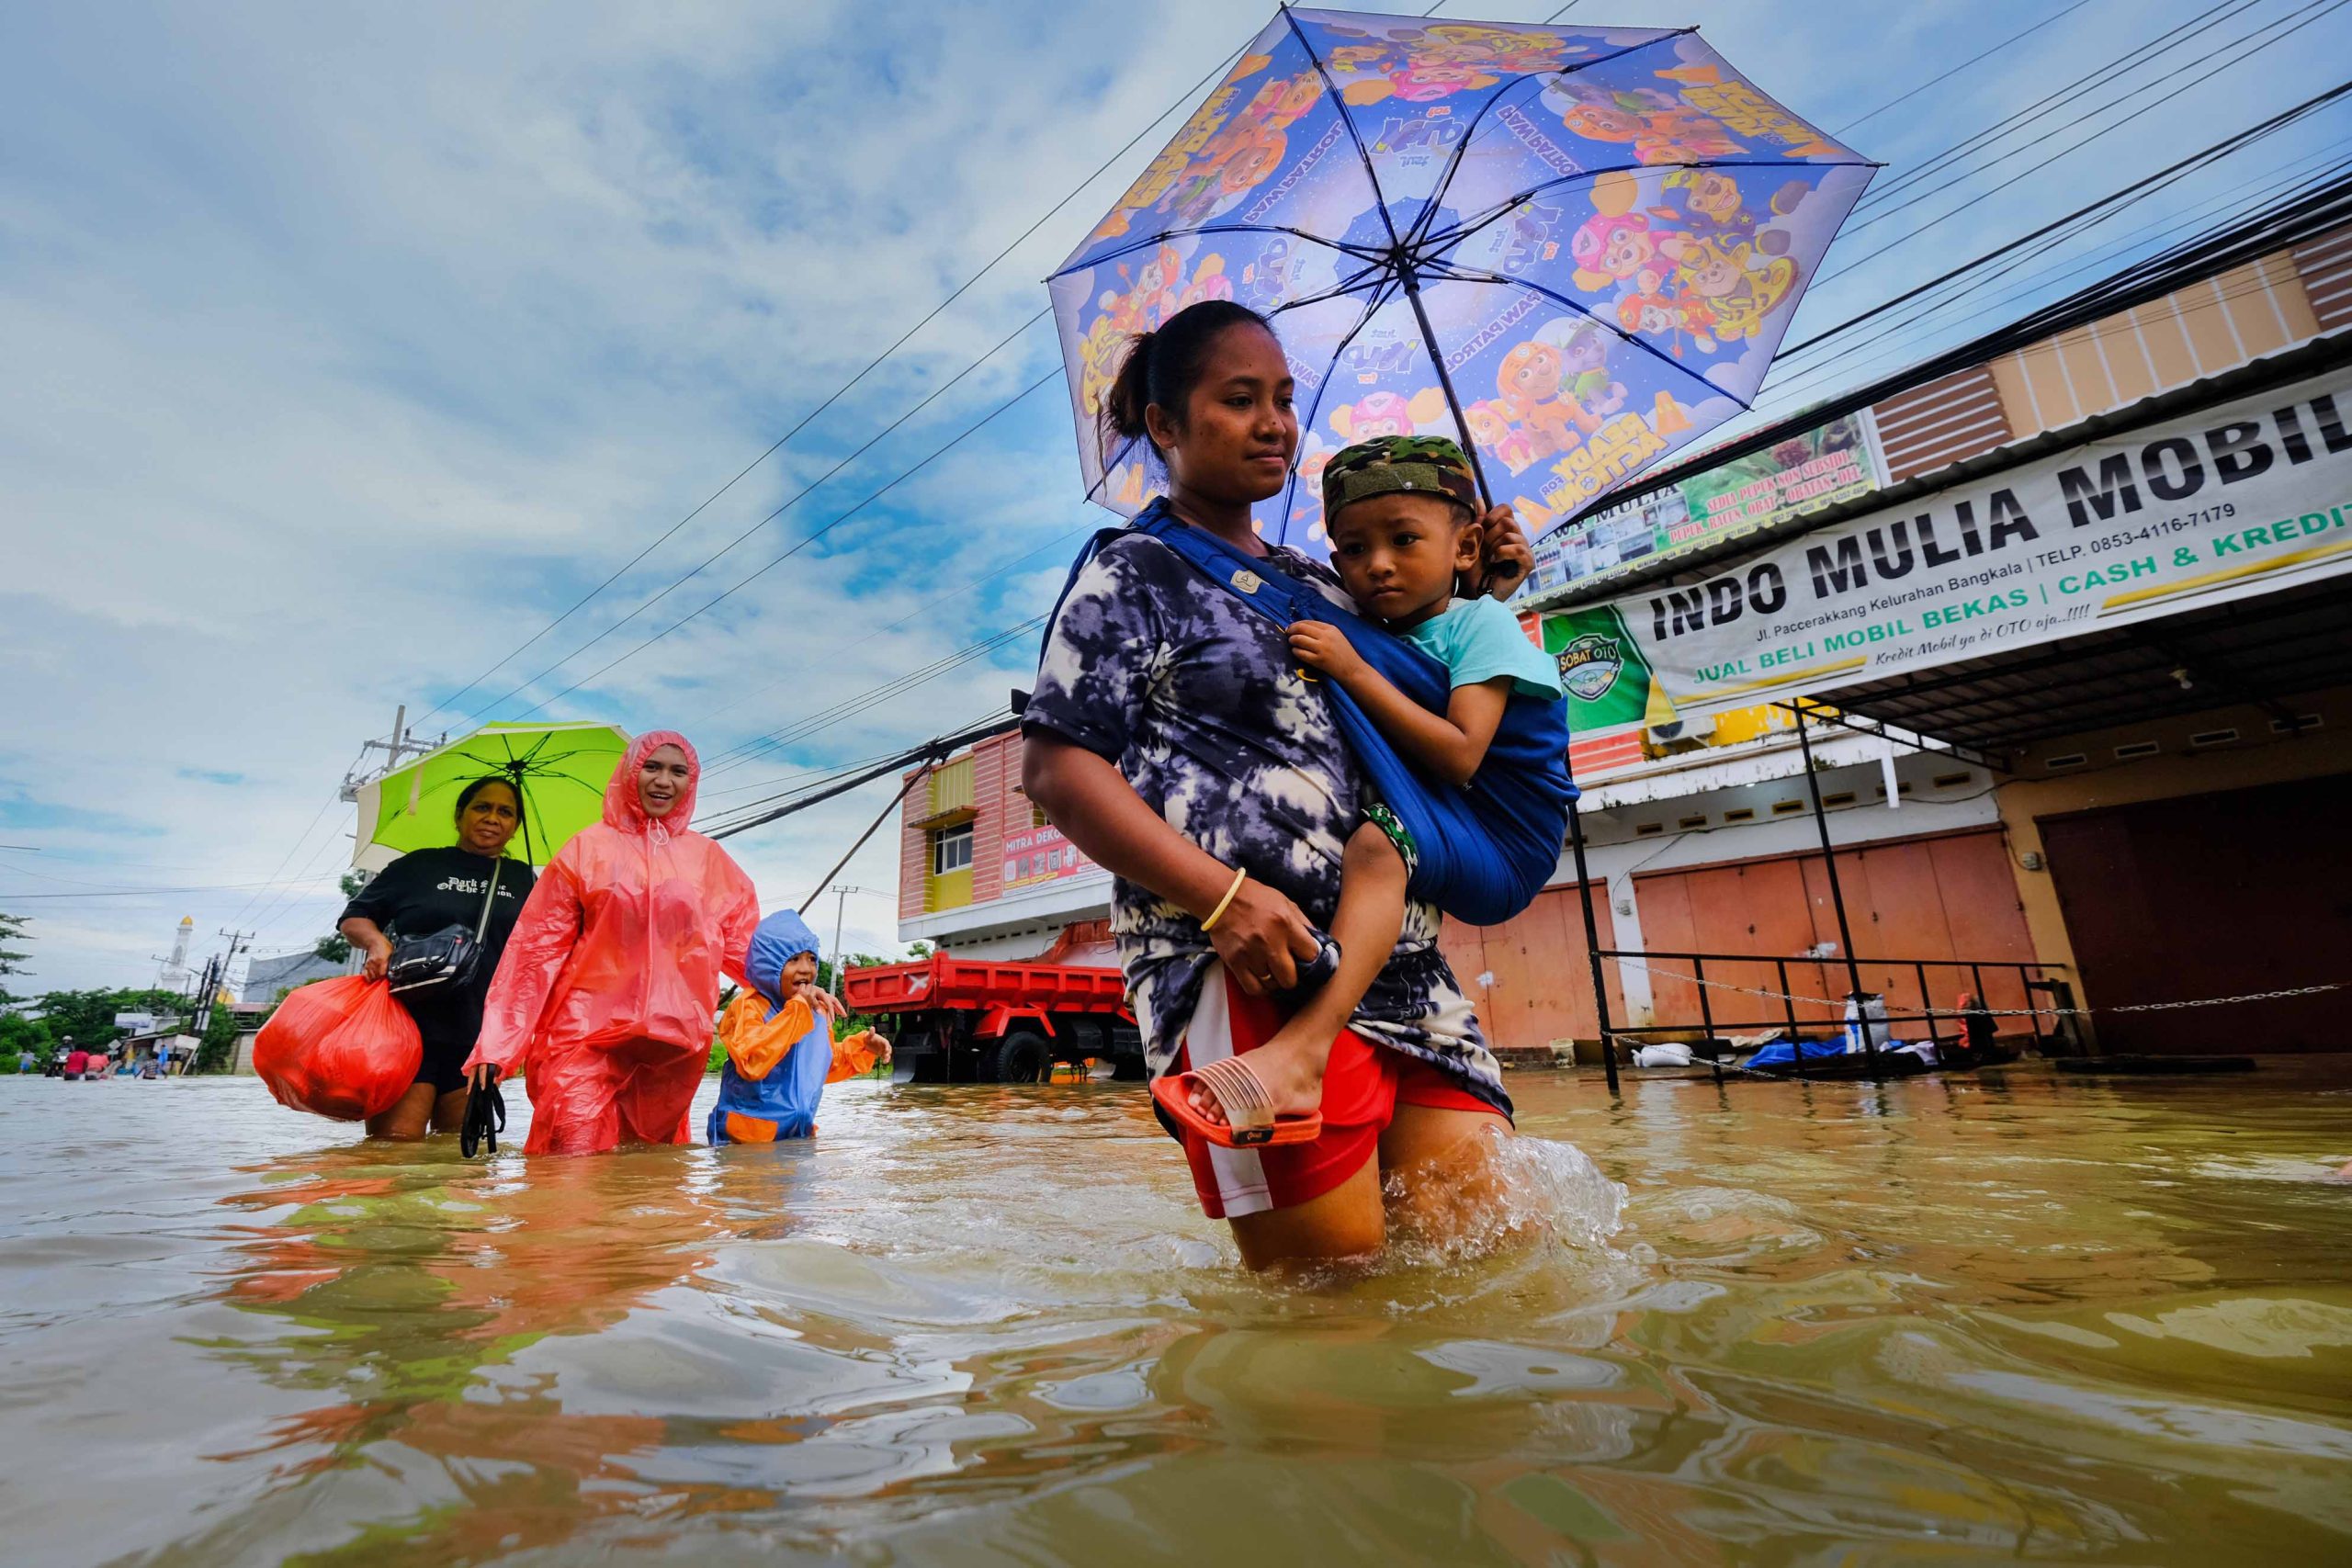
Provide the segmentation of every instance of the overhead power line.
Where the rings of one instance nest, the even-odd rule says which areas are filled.
[[[577,648],[469,716],[476,721],[521,694],[669,596],[798,503],[964,380],[1051,313],[1043,309],[866,441],[703,560]],[[786,556],[824,535],[831,523],[803,538]]]
[[[247,886],[268,886],[283,876],[288,867],[325,816],[342,798],[339,787],[315,813],[271,872],[269,882]],[[229,922],[232,929],[242,929],[245,917],[263,897],[259,892],[247,898]],[[342,773],[346,776],[366,759],[367,751],[364,746]]]
[[[1043,630],[1046,616],[1037,615],[989,634],[921,667],[758,738],[736,760],[740,763],[806,739],[816,733],[879,706],[883,703]]]
[[[6,893],[0,896],[10,903],[34,899],[48,900],[91,900],[115,898],[130,898],[243,891],[250,888],[285,886],[274,883],[243,883],[135,888],[118,888],[101,891],[54,893]]]
[[[892,344],[890,349],[885,351],[883,355],[876,356],[876,360],[870,364],[854,378],[836,392],[833,396],[830,398],[808,416],[805,419],[783,438],[769,448],[767,452],[763,454],[761,459],[755,460],[754,464],[750,466],[734,479],[729,480],[728,486],[723,486],[719,491],[715,492],[709,500],[716,500],[719,494],[723,494],[727,489],[730,488],[741,478],[743,473],[748,473],[751,467],[756,467],[758,461],[762,461],[791,439],[793,435],[797,434],[799,430],[805,428],[808,421],[823,412],[825,408],[829,407],[837,402],[841,395],[844,394],[869,375],[894,353],[913,336],[915,333],[920,332],[923,326],[927,325],[949,306],[969,290],[969,288],[978,283],[982,276],[998,265],[1015,249],[1040,228],[1046,221],[1064,208],[1082,191],[1087,184],[1091,184],[1092,179],[1097,177],[1109,167],[1111,164],[1115,163],[1119,157],[1124,156],[1126,152],[1130,150],[1148,133],[1152,127],[1166,118],[1168,113],[1172,113],[1175,108],[1182,107],[1182,103],[1190,98],[1193,94],[1199,90],[1200,86],[1204,85],[1213,79],[1228,65],[1232,57],[1228,57],[1227,61],[1213,70],[1192,88],[1187,90],[1186,94],[1178,100],[1177,104],[1172,105],[1169,110],[1165,111],[1148,125],[1125,144],[1096,171],[1094,175],[1088,176],[1087,182],[1082,182],[1080,186],[1069,193],[1042,217],[1035,222],[1010,245],[1001,252],[988,264],[976,273],[954,292],[952,293],[929,313],[920,321],[896,342]],[[599,677],[619,663],[634,657],[636,653],[641,651],[647,647],[650,646],[652,642],[657,641],[662,637],[666,637],[670,632],[677,629],[687,622],[695,618],[738,591],[758,576],[763,574],[770,568],[778,562],[771,561],[768,567],[762,568],[760,572],[753,573],[752,578],[748,578],[715,599],[707,604],[665,629],[654,637],[639,644],[638,648],[631,649],[629,653],[623,655],[621,660],[612,661],[582,682],[577,682],[566,688],[563,692],[557,694],[556,697],[548,699],[548,702],[560,700],[561,696],[570,694],[571,692],[578,690],[580,686]],[[563,615],[558,617],[556,622],[551,622],[548,627],[543,628],[542,633],[536,635],[514,651],[518,653],[537,641],[544,636],[546,631],[552,630],[556,625],[560,624],[563,620],[567,619],[587,602],[594,597],[595,593],[603,592],[605,588],[609,587],[610,583],[639,561],[643,559],[646,554],[650,552],[651,548],[657,547],[659,544],[675,533],[678,526],[683,526],[684,523],[691,520],[692,516],[696,514],[709,504],[709,501],[706,501],[703,505],[696,508],[695,513],[689,513],[687,518],[682,519],[680,524],[675,525],[670,530],[655,541],[655,545],[648,547],[647,550],[643,551],[622,569],[621,572],[614,574],[614,578],[608,578],[605,583],[600,585],[598,589],[583,598],[580,604],[576,604],[571,610],[567,610]],[[1871,111],[1869,115],[1864,116],[1861,119],[1850,123],[1854,125],[1858,125],[1870,118],[1874,117],[1899,103],[1906,100],[1910,97],[1931,87],[1939,82],[1948,78],[1962,67],[1955,67],[1951,70],[1945,72],[1915,88],[1894,100],[1890,100],[1887,104],[1880,106],[1880,107]],[[2076,6],[2069,6],[2066,12],[2062,12],[2055,16],[2045,19],[2034,28],[2026,29],[2019,34],[2012,35],[2011,39],[2005,40],[2000,44],[1996,45],[1993,50],[1984,51],[1987,54],[1996,51],[2000,49],[2007,47],[2010,44],[2049,24],[2057,20],[2062,17],[2074,9],[2079,8],[2080,4],[2086,3],[2086,0],[2077,0]],[[1801,344],[1800,347],[1807,346],[1823,339],[1850,329],[1856,322],[1850,321],[1847,323],[1842,323],[1839,327],[1831,329],[1828,333],[1816,334],[1815,338],[1807,340],[1807,344]],[[474,682],[470,682],[468,688],[463,689],[458,694],[453,694],[453,702],[455,697],[463,695],[465,691],[470,690],[479,685],[481,680],[512,660],[514,654],[509,654],[506,659],[501,660],[498,665],[493,665],[490,671],[486,671],[483,677],[478,677]],[[1565,6],[1553,13],[1551,17],[1546,18],[1549,21],[1556,20],[1566,14],[1573,6],[1573,0],[1571,6]],[[302,839],[306,839],[310,829],[306,829],[305,833],[297,841],[297,851]],[[876,496],[869,496],[866,502],[860,502],[861,507],[877,497],[880,492],[876,492]],[[1025,396],[1036,389],[1034,385],[1021,395]],[[1010,401],[1005,405],[1001,405],[996,412],[1001,413],[1005,407],[1011,406]],[[1949,279],[1953,274],[1946,274],[1943,279],[1936,280],[1939,282]],[[295,851],[290,850],[288,857],[289,861]],[[931,457],[935,457],[941,454],[934,452]],[[972,432],[968,429],[965,434],[968,435]],[[1026,326],[1034,323],[1025,323],[1023,330],[1026,330]],[[992,413],[989,418],[993,419],[996,415]],[[539,707],[544,707],[547,704],[540,704]],[[530,711],[539,711],[537,707]],[[925,463],[932,459],[926,457]],[[984,419],[981,423],[988,423]],[[861,452],[867,448],[860,448]],[[836,523],[842,519],[835,519]],[[1963,63],[1973,63],[1973,61]],[[779,560],[787,558],[778,558]],[[2216,6],[2217,10],[2222,8]],[[1016,399],[1012,401],[1020,400]],[[959,436],[958,441],[963,438]],[[2338,4],[2342,0],[2337,0]],[[1915,295],[1918,291],[1914,291]],[[787,552],[787,556],[792,552]],[[978,428],[975,425],[974,429]],[[1050,379],[1050,377],[1045,378]],[[313,824],[315,827],[315,818]],[[869,446],[873,444],[869,443]]]
[[[1859,341],[1848,342],[1774,381],[1770,397],[1759,400],[1751,412],[1763,415],[1800,405],[1815,393],[1810,389],[1860,359],[1870,367],[1919,355],[1920,350],[1906,334],[1915,327],[1964,305],[1979,316],[1996,316],[2037,292],[2098,267],[2115,265],[2135,247],[2158,235],[2167,243],[2190,233],[2238,224],[2276,202],[2294,200],[2298,187],[2306,194],[2327,186],[2352,170],[2344,150],[2352,141],[2340,141],[2329,148],[2303,154],[2264,172],[2251,188],[2222,192],[2184,213],[2170,214],[2109,241],[2088,254],[2035,271],[1989,301],[1982,296],[2003,278],[2039,262],[2127,209],[2120,206],[2017,254],[1981,278],[1972,276],[1944,289],[1940,298],[1922,299],[1915,311]],[[2153,197],[2154,190],[2141,193],[2134,202]]]
[[[2256,176],[2263,183],[2221,193],[2185,212],[2168,214],[2064,264],[2060,270],[2043,269],[2030,274],[2022,288],[2010,288],[1989,301],[1983,297],[2002,279],[2049,256],[2172,186],[2143,188],[2127,200],[2033,243],[1980,276],[1973,272],[1913,301],[1918,309],[1858,341],[1845,341],[1824,356],[1804,355],[1804,365],[1774,382],[1774,403],[1786,403],[1790,391],[1815,382],[1861,355],[1878,358],[1915,352],[1901,337],[1908,329],[1957,307],[1967,306],[1979,315],[1994,314],[2047,283],[2075,276],[2101,265],[2114,265],[2136,245],[2161,232],[2166,243],[2215,226],[2232,227],[2300,187],[2309,193],[2331,184],[2341,168],[2341,150],[2352,141],[2339,141],[2334,148],[2301,156]]]
[[[2352,83],[2342,84],[2105,196],[2026,234],[1950,270],[1783,350],[1775,359],[1782,359],[1802,353],[1823,341],[1875,319],[1947,282],[1976,269],[2188,170],[2212,162],[2297,121],[2352,92]]]
[[[1227,70],[1241,55],[1237,48],[1190,86],[1028,226],[865,366],[732,478],[605,580],[547,625],[426,714],[425,718],[443,711],[577,613],[847,395],[989,275],[1145,139],[1155,129]]]
[[[1867,193],[1856,206],[1856,215],[1862,215],[1955,163],[1971,156],[2155,58],[2193,39],[2202,28],[2225,12],[2234,16],[2264,0],[2220,0],[2214,5],[2101,62],[2041,96],[1977,129]]]
[[[732,766],[754,760],[762,753],[782,749],[805,737],[805,732],[796,726],[792,726],[732,749],[725,765]],[[1852,330],[1856,323],[1847,323],[1826,333],[1818,334],[1815,342]],[[2233,139],[2232,142],[2220,144],[2220,150],[2225,151],[2239,141],[2252,139],[2253,135],[2261,133],[2258,128],[2256,132],[2251,132],[2239,139]],[[838,717],[820,716],[820,720],[813,728],[820,729],[832,723],[841,721]],[[883,700],[897,693],[893,687],[876,688]],[[2290,111],[2285,116],[2279,117],[2279,122],[2284,123],[2293,118],[2298,111]],[[959,656],[951,656],[951,660],[968,657],[974,650],[959,650]],[[918,680],[930,678],[930,674],[919,671],[914,678]],[[975,650],[985,650],[988,644],[975,645]],[[2163,176],[2161,174],[2157,176],[2152,176],[2152,182],[2142,182],[2143,186]],[[2069,220],[2061,220],[2060,228]],[[2312,106],[2303,106],[2306,111]],[[2165,175],[2177,171],[2165,171]],[[1996,256],[2002,253],[1993,253]],[[1947,275],[1948,281],[1951,275]],[[2080,215],[2074,215],[2078,219]]]
[[[582,597],[548,625],[472,680],[458,692],[435,705],[427,715],[428,718],[438,712],[453,708],[458,699],[476,689],[486,680],[515,657],[543,638],[547,634],[570,618],[609,587],[684,526],[753,469],[780,449],[816,418],[836,403],[842,397],[869,376],[917,333],[937,318],[991,271],[1066,208],[1073,200],[1138,144],[1158,126],[1193,99],[1195,95],[1216,79],[1240,57],[1241,50],[1238,48],[1221,59],[1219,62],[1190,86],[1165,108],[1157,115],[1091,173],[1061,197],[1057,202],[1002,250],[935,306],[897,340],[842,387],[837,389],[814,410],[770,446],[712,495],[642,549],[620,569],[609,576],[596,587]],[[553,672],[587,648],[591,647],[644,609],[650,607],[687,581],[713,561],[725,554],[748,536],[749,532],[740,536],[725,548],[707,559],[694,571],[674,581],[620,621],[609,627],[571,654],[568,655],[554,665],[526,681],[489,705],[475,711],[472,716],[478,719],[502,704],[512,699]],[[578,689],[584,682],[575,683],[563,692],[526,711],[526,715],[538,711],[551,702]],[[1546,18],[1547,23],[1558,19],[1573,8],[1578,0],[1569,0],[1569,4],[1561,6]],[[926,405],[932,400],[926,399],[924,404],[919,404],[917,409],[881,433],[886,435],[904,423],[904,419]],[[1425,17],[1433,15],[1446,4],[1449,0],[1437,0],[1437,4],[1431,5],[1421,15]],[[853,457],[870,448],[876,442],[870,440],[865,446],[859,448],[858,453],[852,454]],[[593,680],[613,667],[609,665],[586,679]],[[763,525],[778,513],[772,513],[752,530]],[[841,465],[837,465],[825,478],[840,471]],[[639,649],[633,649],[629,655],[625,655],[623,660],[631,657],[645,645],[641,645]],[[668,631],[677,629],[673,626],[658,635],[666,636]],[[969,368],[977,368],[977,361],[975,366],[967,368],[965,374],[968,374]],[[798,494],[806,495],[807,488]],[[1023,330],[1035,321],[1024,324]],[[940,391],[947,389],[944,386]],[[800,498],[796,494],[795,501]],[[687,619],[695,618],[691,615]],[[991,355],[997,350],[990,350]],[[962,378],[960,374],[956,379]]]
[[[2209,81],[2280,42],[2348,1],[2345,0],[2313,0],[2304,10],[2263,25],[2221,46],[2223,51],[2248,43],[2261,33],[2298,16],[2303,18],[2295,25],[2226,59],[2199,61],[2200,81]],[[2162,88],[2177,71],[2071,120],[2030,142],[1871,218],[1856,229],[1856,232],[1978,175],[2147,90]],[[1820,279],[1824,283],[1857,270],[1887,253],[1995,196],[2007,187],[1995,186]],[[2156,97],[2041,160],[2029,173],[2050,165],[2165,106],[2169,94]]]
[[[1017,728],[1018,717],[1007,717],[960,733],[935,738],[836,785],[713,830],[707,835],[714,839],[727,838],[820,804],[878,778],[928,760],[942,760],[966,746]]]
[[[2091,0],[2074,0],[2070,4],[1973,56],[1942,72],[1858,118],[1834,129],[1832,134],[1841,137],[1890,109],[1908,101],[1963,71],[1987,59],[2082,8]]]
[[[1063,374],[1057,367],[972,423],[914,465],[885,483],[816,531],[718,594],[616,659],[526,711],[523,717],[537,713],[638,655],[734,595],[836,526],[849,520],[943,457],[1022,401],[1057,378]]]
[[[925,602],[896,620],[877,627],[854,641],[840,646],[839,652],[845,654],[931,613],[942,605],[1012,573],[1048,550],[1068,543],[1080,533],[1091,531],[1093,525],[1090,523],[1059,533],[989,573],[962,581],[957,586]],[[706,779],[715,773],[725,773],[753,759],[741,754],[758,745],[758,739],[731,747],[706,764]],[[704,716],[710,718],[802,678],[797,676],[773,682],[733,701]]]
[[[826,479],[842,471],[849,462],[871,449],[880,439],[901,426],[917,412],[935,400],[951,387],[962,379],[988,357],[1001,350],[1005,344],[1001,344],[989,351],[989,355],[983,355],[981,361],[976,361],[974,366],[967,367],[966,371],[959,373],[958,377],[955,378],[945,385],[934,390],[933,394],[925,399],[913,409],[909,411],[907,414],[901,416],[899,420],[895,422],[874,438],[870,439],[854,452],[851,454],[849,457],[837,464],[823,476],[809,486],[804,487],[782,506],[772,512],[751,528],[739,535],[715,554],[707,558],[692,570],[684,574],[669,584],[625,615],[618,621],[605,628],[580,648],[575,649],[562,659],[525,681],[521,682],[503,697],[481,709],[478,710],[474,716],[479,718],[495,710],[497,706],[503,703],[511,700],[527,691],[533,686],[561,670],[565,664],[569,663],[571,660],[577,657],[581,652],[584,652],[587,649],[592,648],[632,619],[644,611],[658,604],[684,584],[717,560],[722,558],[742,543],[744,539],[748,538],[752,533],[756,532],[760,527],[763,526],[776,516],[804,497],[813,490],[817,484],[821,484]],[[965,292],[992,267],[1000,262],[1028,237],[1032,234],[1053,216],[1068,205],[1069,201],[1075,198],[1093,179],[1097,177],[1108,167],[1110,163],[1114,163],[1116,159],[1141,141],[1144,136],[1148,134],[1151,129],[1162,120],[1166,118],[1169,114],[1172,113],[1178,108],[1182,107],[1184,102],[1189,101],[1193,95],[1209,81],[1214,79],[1218,73],[1228,67],[1232,59],[1238,58],[1239,51],[1236,51],[1234,54],[1229,56],[1216,67],[1197,82],[1190,88],[1173,104],[1142,130],[1137,132],[1121,150],[1119,153],[1114,155],[1113,159],[1106,161],[1105,164],[1096,170],[1093,175],[1090,175],[1084,182],[1068,193],[1046,214],[1031,225],[1029,229],[1024,231],[1023,235],[1014,241],[1012,246],[1009,246],[989,264],[978,272],[974,274],[972,277],[967,280],[966,284],[960,288],[955,293],[950,295],[947,299],[942,301],[940,305],[934,308],[933,311],[925,317],[923,321],[918,322],[916,328],[910,329],[907,336],[911,336],[913,331],[919,331],[922,325],[925,324],[931,320],[935,319],[938,314],[944,310]],[[730,589],[687,616],[673,624],[651,638],[640,643],[636,649],[631,649],[629,653],[623,655],[621,660],[612,661],[580,681],[576,681],[551,697],[546,699],[535,705],[532,708],[526,710],[526,715],[539,712],[556,701],[578,689],[582,685],[598,678],[620,662],[624,662],[628,659],[635,657],[637,653],[641,651],[647,647],[650,646],[651,642],[657,641],[695,618],[705,611],[730,595],[745,584],[739,582],[734,588]],[[1572,7],[1565,6],[1555,11],[1550,19],[1555,19],[1564,15]],[[1045,313],[1041,311],[1037,317],[1032,318],[1031,321],[1024,323],[1021,331],[1025,331],[1038,320],[1042,319]],[[1926,84],[1922,84],[1920,88],[1914,91],[1924,90],[1934,84],[1934,81],[1942,78],[1936,78]],[[778,558],[778,559],[788,558],[791,554],[796,554],[800,547],[797,546],[793,550],[787,551],[785,557]],[[889,352],[894,352],[897,345],[893,345],[893,349],[887,352],[876,361],[874,365],[878,365],[882,358],[887,358]],[[870,365],[865,370],[860,372],[860,378],[870,372],[876,366]],[[764,566],[760,571],[752,574],[754,578],[764,573],[769,568]],[[1439,6],[1431,6],[1424,15],[1432,14]],[[558,620],[568,618],[572,612],[567,611],[565,615]],[[906,342],[906,337],[901,337],[900,343]],[[769,564],[770,568],[777,562],[772,561]],[[2078,3],[2086,3],[2086,0],[2078,0]],[[809,536],[812,539],[819,536],[813,535]],[[538,637],[535,637],[531,641],[537,641]],[[479,680],[471,685],[479,685]],[[835,524],[842,520],[836,518]],[[789,433],[785,439],[789,440]],[[2247,3],[2252,3],[2252,0],[2247,0]],[[596,592],[602,592],[602,587]],[[2023,33],[2016,36],[2022,37]],[[804,545],[808,541],[803,540]],[[744,581],[751,581],[751,578]],[[502,664],[507,660],[501,660]],[[806,420],[802,423],[805,426]],[[781,441],[776,445],[781,446]],[[2026,29],[2030,32],[2033,29]],[[834,525],[826,525],[830,527]],[[1944,74],[1949,75],[1950,72]],[[772,447],[771,452],[775,448]],[[844,387],[843,390],[848,389]],[[608,580],[607,586],[610,584]],[[1018,333],[1013,335],[1017,336]],[[814,417],[813,413],[810,417]]]

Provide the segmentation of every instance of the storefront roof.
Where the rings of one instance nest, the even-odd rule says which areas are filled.
[[[2279,733],[2290,733],[2307,713],[2291,701],[2300,694],[2352,682],[2352,578],[2337,577],[2276,594],[2217,604],[2171,616],[1821,693],[1819,702],[1984,753],[2011,753],[2048,739],[2229,705],[2249,705],[2264,709]]]
[[[2290,698],[2352,681],[2352,579],[2338,577],[2305,586],[1860,683],[1819,692],[1815,700],[1835,708],[1982,753],[2000,755],[2056,737],[2229,705],[2250,705],[2266,710],[2274,724],[2291,727],[2301,717]],[[2352,361],[2352,331],[2339,333],[1996,453],[1936,478],[1939,485],[2026,460],[2047,449],[2075,445]]]

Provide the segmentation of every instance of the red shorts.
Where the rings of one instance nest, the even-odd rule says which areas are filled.
[[[1419,1059],[1375,1044],[1346,1030],[1334,1042],[1324,1079],[1321,1135],[1309,1142],[1249,1149],[1224,1148],[1188,1132],[1182,1140],[1200,1201],[1209,1218],[1227,1219],[1296,1206],[1337,1188],[1371,1159],[1399,1103],[1500,1116],[1496,1107],[1469,1092],[1441,1070]],[[1256,1048],[1278,1032],[1283,1016],[1270,1000],[1244,993],[1219,966],[1212,966],[1172,1071]]]

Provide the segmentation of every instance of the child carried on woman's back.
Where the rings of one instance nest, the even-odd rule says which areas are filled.
[[[1324,513],[1333,568],[1363,615],[1419,647],[1446,668],[1452,687],[1447,711],[1440,715],[1414,701],[1364,660],[1339,626],[1301,619],[1288,629],[1293,656],[1348,693],[1400,756],[1430,777],[1453,786],[1468,783],[1486,759],[1513,692],[1557,703],[1565,697],[1555,660],[1533,645],[1501,602],[1456,593],[1462,574],[1476,571],[1481,557],[1480,512],[1473,466],[1455,442],[1399,435],[1351,446],[1334,457],[1323,472]],[[1347,1023],[1399,939],[1407,897],[1409,845],[1392,815],[1376,806],[1346,845],[1341,892],[1330,931],[1340,953],[1338,970],[1266,1043],[1185,1076],[1190,1108],[1213,1126],[1227,1125],[1230,1107],[1252,1142],[1308,1134],[1332,1041]]]
[[[840,1004],[817,987],[819,940],[796,912],[786,909],[763,919],[752,940],[743,973],[751,983],[722,1015],[718,1032],[727,1053],[718,1096],[706,1129],[710,1144],[763,1143],[814,1134],[816,1113],[825,1084],[852,1073],[836,1071],[837,1051],[859,1070],[888,1056],[888,1042],[865,1030],[835,1044],[831,1027]]]

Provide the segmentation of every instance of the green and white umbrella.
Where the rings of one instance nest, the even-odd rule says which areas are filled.
[[[503,776],[515,786],[523,805],[523,824],[508,852],[544,866],[569,839],[601,818],[605,786],[628,750],[630,737],[615,726],[589,722],[547,724],[492,724],[385,774],[357,790],[358,822],[353,864],[377,871],[401,853],[456,843],[455,810],[458,797],[469,783],[485,776]]]

